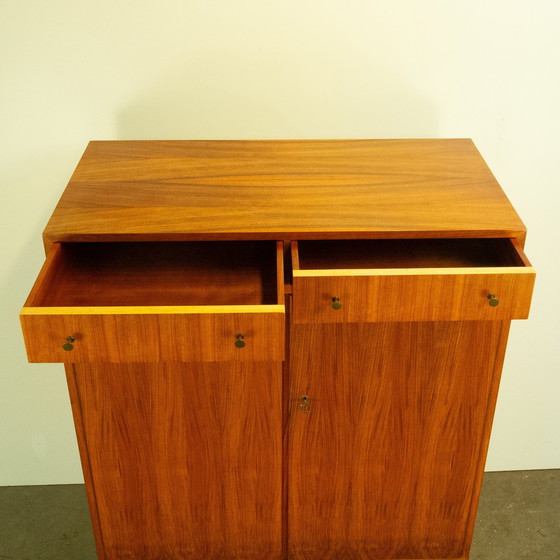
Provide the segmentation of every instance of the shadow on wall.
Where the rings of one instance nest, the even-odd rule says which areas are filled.
[[[433,137],[438,133],[434,107],[418,91],[372,60],[362,58],[342,59],[337,51],[306,52],[296,59],[288,59],[281,53],[220,51],[209,49],[177,64],[173,70],[151,78],[146,87],[120,111],[117,117],[118,137],[124,139],[172,139],[315,138],[360,138]]]

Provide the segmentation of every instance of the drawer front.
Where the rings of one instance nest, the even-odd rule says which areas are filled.
[[[29,361],[78,363],[267,361],[284,360],[283,246],[282,242],[217,244],[207,243],[93,243],[55,244],[51,250],[20,316]]]
[[[524,319],[528,316],[535,275],[531,268],[512,267],[496,272],[494,268],[486,271],[462,269],[456,272],[431,270],[427,271],[381,271],[377,274],[354,274],[350,271],[329,271],[332,275],[322,275],[320,271],[294,271],[293,292],[293,318],[296,323],[330,323],[465,320],[495,320]]]
[[[283,306],[269,306],[268,312],[235,312],[225,309],[208,309],[204,312],[182,312],[178,307],[168,312],[163,309],[142,310],[106,308],[91,310],[74,308],[63,312],[56,309],[24,309],[20,316],[29,362],[57,362],[74,363],[97,362],[117,363],[132,362],[172,362],[267,361],[284,360],[284,319]],[[72,349],[64,350],[63,345],[67,344],[67,337],[73,337]]]

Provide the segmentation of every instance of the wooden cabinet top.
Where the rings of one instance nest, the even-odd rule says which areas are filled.
[[[430,140],[315,140],[257,141],[93,141],[87,147],[44,232],[46,241],[231,239],[260,239],[446,237],[524,237],[525,227],[470,139],[434,139]]]

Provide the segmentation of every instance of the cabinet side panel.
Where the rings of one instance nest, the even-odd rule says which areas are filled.
[[[98,560],[105,560],[103,541],[100,521],[98,513],[96,496],[88,450],[84,427],[81,403],[77,384],[74,364],[66,364],[65,369],[76,434],[82,468],[90,513],[98,558]]]
[[[501,322],[501,331],[494,364],[494,368],[492,384],[489,397],[482,440],[480,448],[476,478],[474,484],[474,490],[472,498],[469,518],[466,531],[464,557],[468,558],[472,542],[478,505],[479,501],[491,432],[497,401],[498,393],[511,323],[508,321]]]
[[[106,559],[183,559],[217,558],[278,559],[281,555],[282,427],[281,391],[281,362],[256,363],[76,365],[76,378],[83,417],[83,424],[105,551]]]
[[[473,496],[478,491],[480,452],[490,400],[495,397],[492,387],[496,350],[500,341],[501,322],[449,322],[307,325],[294,325],[291,335],[292,363],[289,471],[289,537],[291,558],[310,560],[340,557],[367,559],[433,558],[457,558],[463,555]],[[308,397],[309,412],[303,412],[300,403],[303,395]]]

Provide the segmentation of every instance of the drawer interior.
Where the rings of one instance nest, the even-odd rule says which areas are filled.
[[[298,241],[294,268],[302,270],[354,269],[442,268],[471,267],[524,267],[529,265],[524,260],[521,253],[510,239],[394,239],[372,240],[332,240]]]
[[[234,242],[210,241],[206,242],[110,242],[62,243],[41,280],[35,287],[26,305],[32,307],[110,306],[194,306],[217,305],[274,305],[280,303],[278,289],[278,263],[276,242]]]

